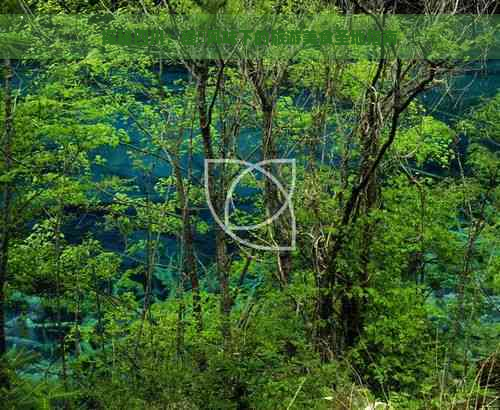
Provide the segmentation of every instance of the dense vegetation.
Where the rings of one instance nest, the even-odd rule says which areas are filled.
[[[100,36],[89,30],[83,41],[96,46],[84,59],[63,43],[53,44],[62,57],[29,61],[3,58],[0,97],[0,409],[371,409],[376,401],[396,409],[462,409],[498,405],[500,382],[499,324],[500,254],[500,93],[497,63],[397,58],[389,48],[379,60],[335,59],[335,55],[311,49],[286,59],[160,59],[143,51],[102,44]],[[252,243],[286,245],[292,241],[292,217],[296,218],[296,247],[292,250],[254,250],[226,234],[208,210],[204,184],[210,185],[209,200],[222,219],[228,188],[242,169],[235,165],[217,165],[205,171],[204,159],[269,160],[295,157],[297,165],[292,214],[289,207],[271,224],[241,236]],[[46,1],[5,1],[3,13],[68,14],[74,13],[159,14],[196,12],[367,13],[403,13],[406,2],[314,2],[229,0],[219,4],[195,1]],[[270,179],[249,174],[240,181],[232,199],[231,222],[237,225],[257,224],[282,207],[284,195]],[[466,11],[460,2],[414,2],[420,13],[492,12],[492,1]],[[289,163],[267,168],[289,190],[293,175]],[[68,19],[59,21],[63,30],[83,30]],[[487,81],[488,87],[476,88],[479,81]]]

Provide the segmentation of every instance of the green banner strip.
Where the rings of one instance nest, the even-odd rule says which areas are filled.
[[[371,59],[390,58],[413,59],[447,59],[470,60],[485,58],[493,59],[500,58],[500,16],[450,15],[350,15],[324,14],[299,16],[293,15],[139,15],[82,14],[78,15],[0,15],[0,58],[35,60],[69,60],[86,58],[93,53],[108,54],[125,53],[129,59],[148,57],[176,60],[185,59],[218,59],[233,60],[251,58],[290,59],[302,52],[314,52],[325,53],[336,59]]]

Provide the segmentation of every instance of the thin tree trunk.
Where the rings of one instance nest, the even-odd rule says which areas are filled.
[[[147,201],[148,222],[147,229],[146,258],[146,268],[144,280],[144,295],[143,318],[143,322],[148,316],[149,310],[151,303],[152,284],[153,262],[153,248],[152,225],[152,214],[150,193],[148,186]]]
[[[273,132],[274,102],[270,101],[270,97],[263,99],[261,99],[263,118],[263,160],[269,160],[276,159],[278,156],[275,138]],[[275,214],[281,206],[276,185],[269,178],[265,178],[265,199],[266,209],[269,217]],[[281,283],[284,287],[289,283],[292,267],[292,256],[290,251],[284,250],[278,251],[278,269]],[[290,226],[287,226],[283,216],[280,216],[276,222],[271,227],[274,239],[279,246],[290,246],[289,236]],[[278,177],[280,173],[276,170],[272,170],[272,167],[268,166],[270,173]]]
[[[176,179],[176,189],[180,205],[182,208],[182,238],[181,238],[183,262],[183,274],[190,279],[193,303],[193,310],[195,315],[197,331],[201,332],[203,328],[202,309],[199,282],[197,272],[193,241],[193,230],[189,206],[189,200],[183,180],[181,170],[178,161],[178,156],[175,160],[174,171]]]
[[[206,92],[207,90],[209,66],[208,61],[204,60],[196,63],[194,72],[197,80],[197,103],[199,118],[199,122],[203,143],[205,159],[215,159],[211,134],[212,112],[217,95],[219,91],[224,69],[224,65],[220,66],[217,83],[210,105],[208,105]],[[226,346],[229,346],[230,338],[230,329],[229,316],[231,308],[231,298],[229,286],[229,266],[225,233],[217,223],[215,229],[216,262],[221,292],[221,296],[220,309],[222,317],[222,329],[221,329]],[[212,203],[217,213],[221,212],[225,190],[225,183],[224,166],[218,179],[214,173],[212,168],[208,168],[208,183],[212,199]]]
[[[8,255],[10,236],[12,190],[12,184],[8,181],[4,183],[2,194],[2,220],[0,242],[0,387],[9,387],[9,381],[4,366],[5,362],[4,358],[7,348],[6,344],[5,321],[5,294],[4,292],[7,281]],[[10,172],[12,165],[12,142],[14,135],[13,102],[12,98],[11,83],[13,76],[12,68],[10,59],[4,59],[5,74],[4,93],[4,135],[2,139],[2,146],[4,154],[4,164],[6,173]]]
[[[100,339],[101,348],[101,352],[105,355],[104,340],[104,328],[102,320],[102,312],[100,296],[99,288],[99,284],[97,280],[97,276],[95,270],[95,266],[92,266],[92,272],[95,289],[96,300],[97,318],[97,324],[98,328],[97,333]]]
[[[78,289],[76,305],[75,318],[74,317],[75,325],[75,357],[78,359],[81,353],[81,336],[80,325],[79,321],[80,321],[81,299],[80,292]]]
[[[189,193],[182,175],[182,169],[180,165],[180,156],[178,148],[180,147],[183,137],[184,129],[182,126],[179,130],[179,143],[171,150],[164,146],[161,148],[170,156],[176,182],[176,188],[177,198],[181,208],[182,228],[181,240],[182,268],[182,274],[190,280],[192,292],[192,303],[198,332],[203,331],[203,316],[199,282],[194,249],[194,231],[189,204]],[[158,82],[160,86],[158,89],[159,94],[163,99],[166,95],[163,86],[163,60],[159,60],[159,67]],[[191,174],[192,144],[192,139],[189,154],[189,163],[188,180]],[[179,315],[183,316],[184,308],[179,310]],[[184,279],[181,281],[184,287]]]
[[[184,301],[184,274],[185,273],[181,272],[178,286],[177,295],[179,302],[177,318],[176,331],[176,354],[178,359],[182,358],[184,350],[184,332],[185,334],[184,317],[185,310]]]
[[[147,213],[148,217],[147,226],[146,251],[146,264],[143,281],[144,300],[140,328],[137,337],[134,352],[136,358],[138,354],[139,347],[143,334],[145,321],[149,319],[152,289],[152,277],[154,265],[153,260],[153,253],[152,220],[152,215],[150,191],[148,186],[146,202]]]
[[[61,350],[62,370],[62,379],[65,392],[68,389],[67,380],[66,346],[65,345],[65,335],[62,326],[62,302],[63,291],[61,281],[60,259],[61,255],[61,223],[63,206],[60,203],[57,210],[55,232],[55,268],[57,300],[56,299],[57,309],[57,322],[59,341]],[[63,408],[67,408],[68,404],[66,400],[64,400]]]
[[[251,61],[246,61],[249,66],[244,69],[250,69],[249,76],[258,97],[263,118],[262,121],[262,146],[263,160],[268,160],[277,159],[278,155],[275,136],[273,133],[273,124],[277,95],[285,71],[282,66],[279,73],[273,81],[271,86],[265,86],[266,79],[265,70],[261,60],[254,65]],[[273,242],[279,246],[290,246],[290,222],[283,214],[271,225],[270,230]],[[281,206],[279,195],[276,185],[269,178],[265,178],[265,192],[264,199],[266,210],[268,217],[273,216]],[[290,251],[286,250],[280,250],[277,254],[277,266],[281,286],[285,286],[289,283],[292,267],[292,255]],[[280,175],[279,169],[273,169],[269,164],[264,167],[272,174],[279,179]]]

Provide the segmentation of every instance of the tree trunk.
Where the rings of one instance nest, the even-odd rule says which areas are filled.
[[[352,292],[355,286],[359,287],[362,292],[368,287],[369,275],[369,264],[373,234],[373,222],[369,219],[364,221],[361,237],[361,271],[352,278],[348,279],[342,301],[341,317],[344,325],[344,346],[348,348],[354,347],[363,327],[364,309],[367,303],[366,297]],[[361,132],[361,141],[363,148],[360,180],[367,179],[366,187],[360,196],[359,201],[360,212],[363,216],[368,217],[371,211],[378,203],[377,168],[370,172],[379,148],[379,135],[382,126],[376,112],[377,102],[374,95],[370,91],[369,98],[370,103]]]
[[[181,169],[179,165],[179,158],[175,158],[174,170],[176,181],[176,187],[178,199],[182,210],[182,236],[181,241],[182,245],[183,265],[183,274],[190,279],[193,303],[193,310],[195,315],[197,331],[203,330],[202,308],[199,283],[196,266],[196,262],[194,253],[193,236],[193,230],[189,206],[189,198],[182,177]]]
[[[364,215],[376,202],[376,172],[388,150],[395,141],[400,116],[412,101],[431,84],[438,72],[438,66],[431,62],[425,76],[418,82],[410,81],[406,84],[402,84],[406,73],[415,63],[410,62],[405,70],[400,59],[396,59],[389,72],[388,61],[381,57],[376,73],[371,82],[371,87],[366,93],[366,99],[370,105],[362,118],[360,134],[369,137],[363,141],[362,161],[358,170],[359,182],[353,186],[346,203],[341,206],[341,219],[337,222],[336,233],[330,241],[330,245],[323,248],[324,270],[319,276],[324,278],[320,283],[318,299],[318,332],[321,342],[318,346],[323,357],[329,357],[330,348],[324,344],[330,342],[336,331],[335,324],[330,314],[337,296],[334,290],[338,278],[342,278],[344,290],[341,294],[341,310],[339,319],[343,322],[345,344],[353,344],[362,326],[362,314],[361,310],[362,300],[356,301],[348,293],[356,283],[366,283],[368,273],[365,268],[360,277],[352,278],[346,277],[339,272],[339,256],[355,225],[360,213],[360,206],[364,203]],[[377,84],[386,71],[393,74],[393,87],[387,94],[375,97]],[[378,137],[384,125],[384,117],[387,121],[389,130],[387,138],[379,147]],[[365,239],[364,251],[369,251],[369,234]],[[383,105],[377,106],[377,101],[383,101]]]
[[[199,118],[199,122],[203,143],[205,159],[215,159],[210,128],[212,121],[212,110],[219,90],[224,68],[223,64],[220,68],[217,84],[210,106],[207,103],[207,98],[206,94],[208,81],[208,74],[209,70],[208,61],[203,60],[196,63],[194,70],[197,82],[197,103]],[[221,329],[226,346],[229,346],[230,336],[230,329],[229,316],[231,308],[231,296],[229,286],[229,264],[227,252],[227,246],[225,234],[221,227],[216,224],[215,229],[216,261],[218,275],[221,291],[221,296],[220,309],[222,317],[222,329]],[[224,166],[218,179],[214,173],[212,168],[208,168],[208,184],[210,188],[211,201],[216,212],[220,215],[223,207],[225,192],[225,183]]]
[[[334,316],[334,288],[336,281],[327,271],[318,275],[317,282],[318,295],[316,305],[316,319],[317,323],[315,329],[315,345],[320,354],[321,360],[324,362],[332,361],[336,354],[338,345],[337,340],[337,328]]]
[[[57,311],[57,325],[59,341],[61,351],[62,369],[62,380],[65,392],[68,390],[67,375],[66,349],[65,336],[66,336],[62,327],[62,323],[63,319],[62,314],[62,300],[64,291],[61,280],[61,270],[60,261],[62,252],[61,245],[61,234],[62,214],[64,207],[62,203],[59,202],[57,212],[55,229],[54,233],[55,237],[55,268],[57,300],[56,299]],[[63,401],[63,407],[68,409],[68,403],[65,398]]]
[[[273,103],[263,103],[263,114],[264,118],[263,129],[263,160],[269,160],[276,159],[278,155],[276,147],[276,142],[272,132],[274,111]],[[276,185],[268,178],[265,179],[266,195],[266,206],[269,217],[273,215],[280,209],[281,205]],[[287,285],[290,279],[292,267],[292,256],[290,251],[282,250],[278,252],[278,271],[283,285]],[[289,246],[290,242],[289,239],[290,226],[287,225],[284,219],[284,214],[278,218],[277,223],[272,225],[273,234],[279,246]],[[271,168],[270,172],[279,178],[279,171],[274,172]]]
[[[5,287],[7,282],[8,252],[10,237],[10,230],[12,207],[12,183],[7,180],[4,184],[2,192],[2,220],[0,242],[0,387],[9,387],[9,381],[4,367],[5,361],[4,356],[7,349],[6,343],[5,322]],[[4,93],[4,137],[2,142],[4,167],[7,174],[12,168],[12,142],[14,134],[13,104],[12,99],[11,83],[13,76],[12,68],[10,59],[4,59],[5,74]]]
[[[273,120],[275,113],[275,97],[266,92],[266,91],[254,76],[254,85],[259,96],[263,118],[263,129],[262,144],[263,160],[268,160],[277,159],[278,155],[275,138],[273,134]],[[268,217],[272,216],[278,211],[281,206],[278,190],[274,182],[265,177],[265,204]],[[283,213],[271,227],[274,242],[279,246],[290,246],[290,227]],[[282,286],[286,286],[289,282],[292,268],[292,255],[290,251],[286,250],[279,250],[277,257],[277,265],[280,281]],[[278,169],[274,169],[269,165],[264,167],[279,180],[280,173]]]

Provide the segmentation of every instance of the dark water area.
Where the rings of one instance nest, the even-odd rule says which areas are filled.
[[[428,92],[421,96],[420,100],[431,113],[444,122],[452,124],[470,109],[480,103],[482,98],[492,96],[498,93],[500,84],[500,60],[490,60],[485,70],[481,71],[477,69],[465,73],[455,80],[452,88],[458,91],[449,94],[443,87]],[[14,309],[7,312],[7,339],[9,347],[23,347],[28,350],[37,351],[47,358],[53,357],[54,346],[59,331],[52,326],[43,325],[47,316],[38,298],[32,297],[20,296],[23,300],[24,309]],[[145,156],[145,163],[156,164],[150,176],[146,176],[133,166],[133,160],[129,154],[131,148],[124,145],[120,145],[115,148],[100,148],[94,155],[101,155],[107,161],[105,166],[93,165],[92,172],[94,181],[100,181],[109,176],[132,179],[139,189],[132,195],[143,197],[159,178],[171,176],[171,169],[168,162]],[[67,241],[72,244],[78,244],[89,234],[101,242],[105,249],[123,255],[122,269],[128,269],[138,266],[137,260],[145,256],[138,254],[131,258],[125,255],[124,241],[118,231],[103,229],[104,215],[97,212],[77,210],[70,211],[71,217],[63,230]],[[159,260],[161,274],[168,276],[176,275],[175,269],[170,268],[172,259],[177,255],[178,241],[174,235],[161,235],[162,248]],[[213,258],[215,248],[213,234],[196,234],[195,241],[199,261],[205,265]],[[182,86],[175,82],[187,78],[187,71],[180,67],[165,67],[163,74],[165,85],[174,90],[180,90]],[[127,131],[131,138],[131,144],[139,145],[142,135],[132,127],[130,120],[120,118],[114,125]],[[259,129],[245,129],[241,138],[244,150],[250,153],[254,143],[260,136]],[[168,280],[162,280],[159,273],[154,280],[154,293],[158,299],[162,300],[169,296]],[[197,175],[201,178],[203,174],[203,157],[197,156],[193,161]],[[438,175],[442,175],[442,170],[438,165],[428,164],[423,170]],[[208,210],[204,210],[198,215],[210,225],[215,224]],[[129,241],[144,240],[147,232],[136,232]],[[460,138],[459,151],[464,152],[468,142],[465,138]],[[486,320],[500,320],[500,315],[493,313]],[[251,195],[252,191],[239,190],[240,195]],[[102,195],[101,200],[106,201],[112,200]],[[141,283],[141,278],[138,274],[134,279]],[[129,210],[131,217],[133,212]]]
[[[481,102],[481,100],[492,97],[498,93],[500,85],[500,60],[488,60],[486,64],[470,64],[464,73],[456,77],[449,85],[449,87],[443,86],[435,88],[423,94],[421,100],[424,104],[433,114],[437,118],[448,123],[452,123],[462,116],[466,112]]]

